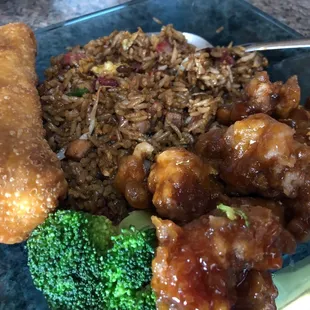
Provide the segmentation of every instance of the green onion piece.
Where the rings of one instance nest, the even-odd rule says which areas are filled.
[[[237,208],[235,208],[222,204],[221,204],[217,206],[217,210],[218,209],[225,213],[228,218],[229,219],[233,221],[237,219],[237,217],[238,217],[242,218],[245,222],[246,227],[249,227],[250,225],[247,216],[244,212]]]
[[[70,96],[81,97],[85,94],[90,92],[89,91],[87,88],[75,88],[77,89],[73,89],[71,92],[67,93],[67,96]]]

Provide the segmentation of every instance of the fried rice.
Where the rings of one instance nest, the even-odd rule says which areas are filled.
[[[52,58],[50,68],[46,70],[46,80],[39,88],[43,110],[44,125],[49,144],[62,160],[62,167],[69,185],[68,199],[64,202],[66,207],[105,215],[117,223],[131,210],[124,198],[113,187],[113,179],[117,171],[120,158],[133,152],[134,147],[139,143],[145,141],[153,146],[156,154],[171,146],[191,147],[198,136],[208,130],[213,121],[218,107],[238,99],[244,86],[257,71],[261,71],[268,63],[259,53],[246,53],[241,47],[209,48],[196,53],[194,46],[187,43],[182,33],[169,25],[163,27],[159,35],[148,36],[140,29],[134,33],[123,31],[115,31],[108,36],[94,40],[85,45],[72,48],[65,54]]]

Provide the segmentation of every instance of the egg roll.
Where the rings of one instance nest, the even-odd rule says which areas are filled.
[[[35,70],[36,42],[34,34],[27,25],[19,23],[5,25],[0,27],[0,243],[13,244],[25,240],[36,226],[43,222],[49,212],[53,211],[58,204],[58,200],[66,196],[67,184],[57,156],[53,152],[44,138],[45,132],[43,128],[41,107],[36,87],[37,77]]]

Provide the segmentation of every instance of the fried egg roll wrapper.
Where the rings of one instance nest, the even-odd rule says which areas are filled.
[[[35,71],[36,42],[33,33],[29,27],[23,24],[8,24],[0,28],[0,143],[0,243],[13,244],[25,240],[36,226],[44,221],[45,217],[58,205],[58,199],[65,196],[67,189],[67,184],[57,156],[53,153],[44,137],[44,132],[41,115],[42,113],[38,94],[36,88],[37,77]]]

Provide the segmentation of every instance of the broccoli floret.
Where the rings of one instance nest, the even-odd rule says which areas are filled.
[[[51,309],[58,310],[77,310],[82,309],[97,310],[151,310],[156,309],[156,300],[155,295],[150,286],[150,282],[152,274],[151,263],[155,253],[156,241],[155,230],[146,214],[135,214],[125,219],[124,230],[114,226],[105,216],[97,216],[75,211],[59,211],[50,215],[45,222],[34,230],[27,243],[28,255],[28,264],[35,286],[44,293]],[[136,223],[138,218],[139,231],[129,223]]]
[[[147,285],[144,289],[137,292],[135,300],[136,305],[131,309],[146,310],[152,310],[156,309],[156,296],[152,289],[150,285]]]
[[[44,223],[36,228],[31,235],[27,243],[28,257],[28,264],[35,286],[44,293],[51,309],[73,310],[84,309],[100,309],[103,302],[102,293],[104,290],[104,279],[102,276],[102,271],[104,266],[102,254],[105,253],[110,243],[110,237],[116,233],[116,229],[106,217],[100,216],[95,216],[81,212],[69,211],[57,211],[56,213],[50,214]]]
[[[156,238],[155,229],[150,229],[143,231],[139,231],[132,226],[128,229],[122,229],[120,234],[111,238],[113,243],[112,248],[107,251],[105,262],[104,274],[107,280],[105,292],[106,300],[105,309],[114,310],[139,310],[156,309],[155,298],[154,294],[150,288],[148,288],[152,275],[152,270],[151,266],[152,260],[155,254],[156,242]]]

